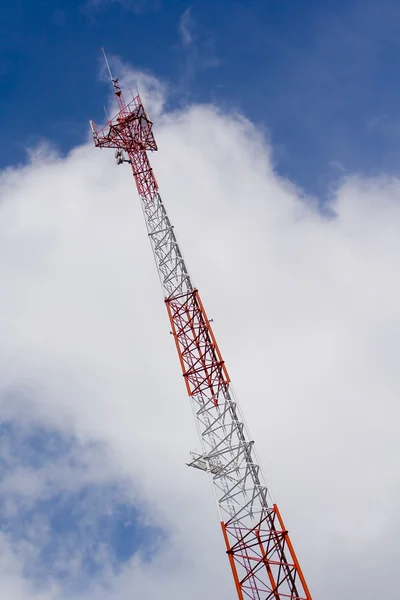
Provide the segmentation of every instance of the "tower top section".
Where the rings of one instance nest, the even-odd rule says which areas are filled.
[[[108,73],[114,89],[114,94],[117,100],[119,111],[102,129],[98,130],[93,120],[89,122],[92,130],[95,145],[98,147],[114,148],[120,150],[124,150],[129,154],[130,152],[151,151],[157,151],[157,146],[152,129],[153,124],[144,108],[139,94],[133,96],[129,103],[126,105],[118,79],[113,77],[111,70],[104,48],[101,48]]]
[[[152,129],[153,124],[144,108],[139,94],[133,97],[129,103],[125,104],[122,93],[118,85],[118,80],[114,80],[114,88],[118,90],[115,93],[119,101],[119,112],[112,118],[108,122],[105,126],[98,130],[93,120],[89,122],[92,130],[95,146],[103,148],[112,148],[124,150],[129,154],[144,151],[155,151],[158,149]]]
[[[117,79],[113,78],[107,58],[103,49],[104,56],[109,75],[114,88],[114,93],[117,100],[119,111],[115,116],[110,119],[104,127],[98,130],[93,120],[90,123],[95,146],[102,148],[112,148],[116,150],[117,165],[126,162],[131,164],[139,195],[143,198],[153,199],[158,190],[158,186],[146,151],[152,152],[158,150],[153,131],[153,124],[144,108],[139,93],[126,103]],[[127,160],[123,159],[126,152]]]

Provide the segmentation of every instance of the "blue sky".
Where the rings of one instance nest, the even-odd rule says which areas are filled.
[[[241,333],[230,327],[239,309],[226,306],[225,278],[248,277],[238,294],[252,288],[255,278],[266,287],[251,330],[246,319],[243,346],[262,359],[266,343],[273,344],[268,359],[272,364],[282,345],[283,374],[271,367],[269,397],[278,398],[273,407],[282,407],[290,396],[297,414],[299,392],[306,407],[296,447],[312,446],[309,455],[274,457],[269,466],[279,485],[308,490],[293,499],[301,526],[315,483],[315,436],[320,435],[320,478],[341,471],[341,464],[327,468],[332,455],[344,463],[359,450],[361,470],[370,446],[369,422],[365,426],[365,445],[355,446],[352,431],[343,458],[334,443],[323,449],[323,427],[313,427],[323,395],[330,407],[347,402],[347,391],[355,380],[346,371],[357,356],[365,368],[363,340],[354,332],[358,350],[347,356],[347,339],[339,346],[336,320],[327,319],[327,339],[317,340],[314,360],[304,351],[305,330],[323,335],[324,327],[304,317],[330,306],[340,312],[346,336],[371,298],[369,269],[362,269],[369,264],[383,277],[392,256],[396,274],[398,258],[390,243],[397,238],[396,188],[354,189],[344,182],[342,231],[334,240],[324,221],[314,235],[282,230],[271,197],[275,193],[285,223],[291,221],[287,189],[261,170],[257,159],[269,160],[250,129],[226,114],[243,113],[271,142],[276,171],[324,201],[345,173],[399,173],[400,103],[399,35],[400,3],[396,0],[60,0],[16,0],[3,5],[0,23],[0,169],[28,162],[27,151],[45,139],[65,153],[87,141],[89,118],[101,124],[111,89],[102,76],[101,46],[136,70],[151,73],[166,83],[168,109],[210,102],[223,110],[216,112],[202,108],[186,115],[187,137],[166,123],[159,128],[165,163],[158,164],[176,213],[187,200],[187,213],[179,215],[183,239],[194,223],[207,227],[211,246],[205,248],[187,236],[184,246],[219,308],[218,316],[233,311],[225,326],[232,356]],[[187,422],[172,439],[163,423],[175,421],[183,391],[175,357],[167,354],[168,326],[155,311],[163,305],[150,283],[151,254],[143,226],[130,212],[133,183],[116,174],[112,159],[83,147],[61,164],[38,164],[31,170],[2,171],[0,258],[4,280],[1,317],[0,406],[17,405],[15,410],[0,417],[0,528],[24,566],[23,575],[40,587],[57,580],[67,600],[100,582],[107,567],[117,574],[137,552],[145,564],[161,544],[169,561],[168,535],[183,533],[172,521],[165,522],[137,500],[123,468],[103,458],[103,443],[121,438],[125,463],[134,462],[148,496],[170,507],[178,503],[169,474],[174,471],[182,496],[177,511],[190,507],[182,521],[204,530],[204,547],[195,560],[189,552],[172,558],[190,578],[189,562],[198,562],[200,574],[213,572],[201,563],[201,555],[213,562],[218,531],[213,522],[196,516],[205,504],[186,472],[185,461],[196,442]],[[48,405],[60,415],[51,422],[34,418],[20,421],[24,406],[19,407],[19,379],[11,399],[1,387],[11,371],[7,361],[12,352],[21,359],[23,376],[57,389]],[[390,281],[377,284],[374,293],[387,289],[380,311],[373,305],[363,321],[369,336],[369,322],[387,314],[387,298],[396,306],[387,329],[393,334],[399,300],[390,286],[395,277],[389,268]],[[370,388],[370,372],[357,380],[367,383],[360,407],[354,410],[354,429],[368,416],[363,398],[371,390],[370,407],[389,379],[386,373]],[[319,514],[332,516],[347,504],[321,484]],[[336,373],[325,375],[336,387],[322,394],[318,377],[343,359],[343,385]],[[354,498],[354,518],[360,518],[359,503],[373,486],[367,475]],[[253,420],[261,444],[281,431],[274,426],[266,436],[254,407]],[[232,260],[247,227],[251,231],[245,246],[257,271],[239,254]],[[329,555],[324,572],[311,557],[322,590],[332,567]],[[254,202],[254,220],[248,219],[246,194],[262,198],[262,209]],[[380,229],[376,224],[375,198],[387,198]],[[323,362],[311,375],[310,392],[301,378],[321,355]],[[66,422],[56,426],[72,405],[77,431]],[[195,191],[188,187],[197,177],[195,156],[204,168]],[[175,163],[185,165],[181,182],[174,180]],[[315,246],[328,261],[314,266]],[[246,377],[241,355],[236,358],[236,372]],[[216,127],[221,134],[210,152],[209,144]],[[305,463],[310,471],[308,480],[299,480]],[[151,487],[153,468],[162,482]],[[370,476],[379,479],[381,458]],[[337,529],[349,517],[338,512]],[[348,422],[346,405],[337,421]],[[140,470],[145,455],[149,479]],[[184,588],[172,569],[173,585]],[[216,220],[200,221],[211,210]],[[255,405],[260,391],[255,389],[250,396]],[[263,329],[257,314],[270,321]],[[352,489],[345,479],[337,489]],[[206,202],[201,195],[203,188],[211,193]],[[142,296],[136,292],[139,285],[149,292]],[[326,288],[318,282],[333,276]],[[362,281],[351,289],[354,275]],[[155,429],[142,427],[142,417]],[[224,150],[226,162],[215,156]],[[395,497],[389,488],[387,504]],[[243,178],[255,176],[249,186]],[[308,361],[298,369],[300,357]],[[390,364],[385,355],[382,370]]]
[[[162,530],[145,523],[143,519],[144,510],[139,503],[130,501],[126,483],[118,477],[110,481],[92,482],[87,454],[101,452],[98,443],[83,444],[76,437],[33,422],[24,422],[14,419],[0,422],[0,531],[8,537],[11,547],[17,555],[22,557],[23,567],[22,574],[39,590],[46,587],[52,581],[58,581],[62,592],[73,596],[90,590],[94,583],[103,580],[105,568],[117,574],[126,561],[130,559],[137,552],[145,563],[164,539]],[[36,549],[27,559],[24,547]],[[33,481],[33,489],[28,483]]]
[[[99,77],[100,45],[140,70],[147,70],[168,82],[172,106],[188,102],[215,102],[227,108],[239,109],[271,137],[277,169],[310,192],[325,197],[331,185],[345,170],[375,173],[383,170],[397,173],[399,139],[400,71],[398,67],[400,7],[396,0],[323,0],[230,0],[189,2],[181,0],[39,0],[32,2],[17,0],[3,7],[0,27],[1,75],[0,79],[2,136],[0,162],[2,166],[24,160],[26,147],[45,137],[65,151],[85,138],[89,117],[101,122],[106,91]]]

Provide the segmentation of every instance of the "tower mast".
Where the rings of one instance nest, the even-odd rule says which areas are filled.
[[[218,507],[222,532],[237,594],[239,600],[311,600],[311,596],[288,534],[277,506],[273,501],[254,456],[253,444],[248,435],[237,404],[232,395],[229,375],[198,292],[193,286],[160,194],[147,152],[157,150],[151,122],[138,94],[126,105],[118,80],[113,78],[106,59],[107,66],[120,112],[98,131],[94,123],[90,122],[95,145],[100,148],[114,148],[117,163],[128,162],[131,166],[164,294],[165,302],[188,395],[193,404],[202,450],[201,455],[194,455],[190,465],[208,473],[213,485]]]

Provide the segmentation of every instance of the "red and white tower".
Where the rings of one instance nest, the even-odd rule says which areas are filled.
[[[229,376],[197,289],[193,287],[170,221],[163,203],[147,152],[157,150],[151,122],[138,94],[126,105],[117,79],[113,79],[106,59],[119,109],[118,114],[99,130],[90,122],[96,147],[115,149],[117,163],[130,163],[141,203],[147,228],[164,293],[165,302],[187,391],[193,406],[203,454],[194,456],[190,465],[208,473],[212,483],[217,501],[223,538],[239,600],[311,600],[311,596],[288,534],[277,506],[272,500],[254,456],[253,445],[246,430],[238,405],[232,394]]]

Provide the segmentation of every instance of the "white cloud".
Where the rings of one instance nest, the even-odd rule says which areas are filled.
[[[180,76],[177,90],[181,96],[187,96],[190,88],[189,82],[194,76],[196,72],[218,67],[221,64],[216,52],[215,41],[211,31],[206,28],[202,23],[194,18],[192,7],[188,7],[181,15],[178,24],[178,28],[182,49],[182,59],[180,62]]]
[[[193,23],[191,15],[191,10],[189,6],[182,14],[179,21],[179,30],[181,35],[181,39],[184,46],[190,45],[193,40]]]
[[[161,189],[194,280],[202,295],[267,474],[314,596],[334,600],[340,591],[343,598],[389,596],[396,583],[389,567],[397,551],[399,479],[398,475],[400,378],[397,363],[400,335],[400,287],[398,283],[400,208],[400,181],[394,178],[343,178],[330,204],[337,217],[323,218],[308,199],[273,170],[269,148],[251,123],[242,117],[224,114],[212,106],[194,106],[172,113],[163,113],[162,92],[155,103],[158,112],[155,130],[160,151],[152,157]],[[167,600],[210,596],[229,599],[234,593],[207,478],[183,464],[197,444],[195,428],[178,365],[142,216],[129,168],[116,168],[112,152],[98,151],[89,144],[76,149],[66,158],[35,156],[31,164],[3,172],[0,178],[0,266],[4,291],[0,298],[0,386],[7,387],[22,383],[35,386],[34,418],[74,431],[82,440],[97,439],[108,446],[115,475],[129,479],[147,503],[149,517],[171,533],[151,564],[142,564],[138,558],[118,575],[108,574],[109,590],[94,589],[92,598],[162,597]],[[11,566],[0,583],[1,596],[36,598],[20,574],[19,557],[10,555]],[[7,414],[18,418],[22,408],[5,403]],[[60,598],[56,590],[47,590],[40,600]],[[366,565],[366,556],[375,556],[374,569]],[[0,551],[10,552],[5,541]]]
[[[157,11],[161,8],[162,0],[87,0],[84,5],[84,9],[87,10],[102,9],[111,6],[119,6],[124,9],[139,15],[148,13],[149,12]]]

